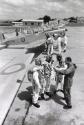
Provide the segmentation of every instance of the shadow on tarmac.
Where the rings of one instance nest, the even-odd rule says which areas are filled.
[[[27,91],[22,91],[22,92],[18,94],[18,98],[23,101],[24,100],[28,102],[29,102],[30,107],[32,103],[32,86],[29,86],[27,89]]]
[[[66,104],[61,101],[62,97],[57,94],[55,94],[52,98],[55,102],[59,104],[64,106]]]
[[[22,91],[22,92],[18,94],[18,98],[23,101],[24,100],[28,102],[30,107],[32,104],[32,92],[33,94],[32,86],[29,86],[27,89],[26,87],[27,91]],[[46,101],[50,100],[51,99],[55,101],[57,103],[64,106],[65,104],[66,103],[62,102],[62,97],[60,96],[56,93],[56,94],[52,96],[52,97],[45,100]],[[54,87],[53,85],[52,89]]]
[[[31,62],[32,63],[35,59],[36,58],[45,50],[45,44],[43,44],[41,45],[36,47],[28,48],[28,49],[25,54],[31,53],[35,53],[35,54]]]
[[[55,95],[54,93],[52,97],[51,99],[52,99],[57,103],[64,106],[66,104],[62,102],[63,96],[62,98],[59,94],[58,96],[58,91]],[[51,85],[51,92],[54,92],[55,90],[55,86],[53,85]],[[59,92],[60,92],[60,91],[59,90]]]

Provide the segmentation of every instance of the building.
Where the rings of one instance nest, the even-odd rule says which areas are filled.
[[[43,23],[43,20],[26,20],[24,19],[20,22],[12,22],[13,26],[16,28],[18,28],[18,31],[22,33],[26,33],[29,34],[34,33],[38,33],[39,31],[39,27],[40,29]]]
[[[24,20],[23,18],[22,23],[23,21],[23,26],[25,26],[36,27],[40,27],[43,23],[43,20]]]
[[[23,22],[12,22],[13,26],[17,27],[22,26],[23,26]]]

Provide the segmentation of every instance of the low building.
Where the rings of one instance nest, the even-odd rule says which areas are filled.
[[[13,26],[18,29],[19,32],[29,34],[34,33],[38,33],[39,32],[39,28],[43,25],[43,20],[26,20],[24,19],[20,22],[12,22]]]
[[[18,27],[19,26],[23,26],[23,22],[12,22],[13,26]]]
[[[23,26],[24,26],[37,27],[38,25],[38,27],[42,26],[43,22],[43,20],[27,20],[23,19],[22,22],[23,22]]]

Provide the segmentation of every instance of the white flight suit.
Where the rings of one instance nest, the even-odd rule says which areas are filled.
[[[49,37],[46,42],[48,46],[47,54],[49,55],[53,53],[53,40],[55,40],[51,37]]]
[[[33,90],[32,102],[34,103],[38,103],[39,94],[41,89],[41,87],[39,79],[39,74],[37,68],[34,68],[33,71],[33,78],[32,82]]]
[[[56,84],[55,88],[57,91],[60,87],[61,90],[63,90],[64,76],[65,75],[59,74],[57,71],[56,73],[56,77],[55,81],[56,79]],[[59,71],[67,69],[67,65],[63,62],[63,64],[61,66],[59,65],[54,68],[58,70],[59,70]]]
[[[32,99],[33,103],[37,103],[38,101],[39,96],[40,98],[40,94],[44,94],[46,83],[45,85],[44,75],[43,66],[38,66],[34,68],[33,71],[33,83],[32,81],[33,87],[33,98]]]
[[[65,35],[64,37],[59,37],[58,40],[58,46],[59,48],[58,47],[59,53],[66,51],[66,50],[68,39]]]
[[[55,34],[54,39],[54,47],[58,53],[59,54],[61,54],[62,50],[61,45],[61,37],[57,37],[57,34]]]

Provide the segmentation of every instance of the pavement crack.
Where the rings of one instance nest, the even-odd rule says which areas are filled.
[[[26,108],[27,109],[25,113],[24,117],[22,121],[22,125],[25,125],[25,120],[29,112],[30,102]]]

